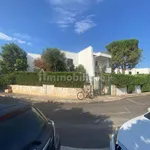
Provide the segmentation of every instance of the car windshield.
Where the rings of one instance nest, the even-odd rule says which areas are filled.
[[[146,114],[145,113],[144,117],[150,120],[150,112]]]
[[[14,117],[4,121],[0,123],[0,149],[7,150],[19,150],[23,149],[30,143],[37,139],[37,138],[43,129],[43,128],[45,124],[45,120],[42,118],[40,116],[37,111],[33,108],[32,108],[30,109],[29,109],[25,112]]]
[[[121,144],[118,140],[118,144],[116,146],[116,150],[127,150],[123,144]]]

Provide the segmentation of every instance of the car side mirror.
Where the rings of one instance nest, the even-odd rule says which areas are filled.
[[[55,125],[54,121],[53,121],[49,119],[48,120],[48,124],[51,124],[53,126],[54,134],[54,138],[56,136],[56,132]]]
[[[60,138],[58,134],[56,134],[55,124],[54,121],[53,121],[49,119],[48,120],[48,124],[51,124],[53,126],[54,132],[54,141],[55,149],[53,150],[59,150],[61,145],[61,143]]]
[[[146,110],[149,112],[150,112],[150,107]]]

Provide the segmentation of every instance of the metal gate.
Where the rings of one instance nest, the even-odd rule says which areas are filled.
[[[102,76],[98,77],[94,77],[93,80],[93,86],[94,94],[95,96],[104,95],[111,95],[111,78],[107,76]]]

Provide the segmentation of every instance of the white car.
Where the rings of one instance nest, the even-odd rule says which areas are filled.
[[[115,132],[112,136],[110,143],[110,150],[150,150],[150,111],[147,111],[149,112],[141,116],[135,118],[131,120],[130,120],[124,124],[117,130]],[[149,108],[148,110],[150,110]]]

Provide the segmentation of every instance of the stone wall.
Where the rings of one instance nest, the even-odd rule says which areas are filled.
[[[11,85],[12,89],[12,92],[15,93],[23,94],[36,95],[45,95],[46,91],[45,87],[43,86],[32,86],[18,85]]]
[[[77,98],[77,93],[82,91],[82,89],[78,88],[67,88],[55,87],[53,91],[52,96],[60,97],[64,97]]]
[[[127,91],[127,87],[123,88],[118,88],[114,85],[111,85],[111,95],[114,96],[119,96],[128,94]],[[139,86],[135,86],[135,90],[136,91],[132,92],[138,94],[141,93],[141,87]]]
[[[118,88],[114,85],[111,85],[111,95],[113,96],[117,96],[126,95],[127,93],[127,88]]]
[[[12,89],[12,92],[15,93],[23,94],[36,95],[56,97],[69,98],[77,98],[77,93],[83,90],[80,88],[69,88],[55,87],[54,85],[50,85],[36,86],[32,86],[16,85],[11,85]]]
[[[116,88],[116,94],[117,96],[126,95],[127,93],[127,88]]]

